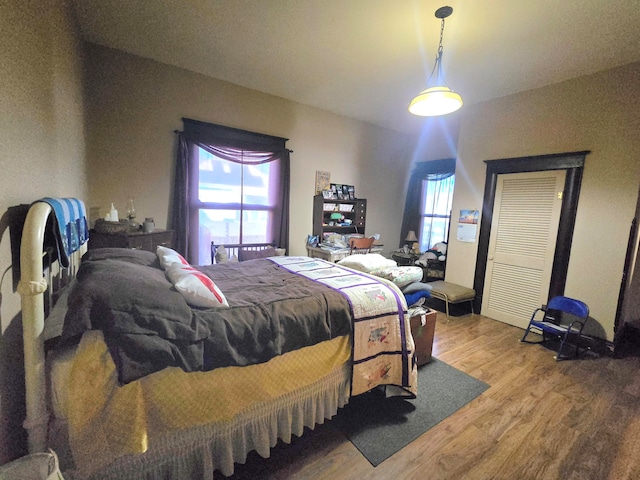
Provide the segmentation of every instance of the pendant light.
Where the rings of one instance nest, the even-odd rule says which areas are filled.
[[[463,104],[461,96],[445,86],[444,78],[441,65],[443,49],[442,44],[445,20],[453,11],[452,7],[444,6],[436,10],[435,17],[441,19],[441,28],[439,45],[434,67],[427,82],[427,87],[412,100],[409,106],[410,113],[420,116],[435,116],[444,115],[458,110]]]

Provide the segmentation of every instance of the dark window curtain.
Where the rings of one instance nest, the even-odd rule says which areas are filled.
[[[173,198],[170,220],[170,226],[174,231],[174,249],[186,256],[189,236],[189,147],[185,136],[182,132],[178,132],[178,143],[174,183]]]
[[[411,175],[409,182],[403,217],[399,246],[400,248],[406,243],[404,240],[411,229],[416,232],[420,231],[421,220],[422,214],[421,210],[422,202],[422,185],[424,180],[440,180],[449,177],[455,173],[455,158],[421,162],[416,163]]]
[[[271,226],[271,236],[277,247],[288,249],[289,230],[290,152],[285,146],[286,139],[183,118],[184,131],[177,134],[179,140],[176,165],[172,226],[176,233],[176,249],[189,258],[189,210],[191,203],[190,194],[197,195],[197,192],[189,188],[189,168],[194,168],[191,162],[195,151],[195,147],[199,147],[220,158],[241,164],[258,164],[270,162],[279,162],[280,188],[274,211],[274,222]]]

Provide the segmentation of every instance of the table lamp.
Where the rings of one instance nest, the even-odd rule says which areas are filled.
[[[415,231],[411,230],[408,233],[406,239],[405,237],[405,241],[410,242],[417,242],[418,240],[416,236]]]
[[[416,237],[415,231],[411,230],[410,230],[407,235],[406,239],[404,240],[410,244],[411,244],[411,252],[415,254],[419,254],[420,253],[420,249],[417,236]]]

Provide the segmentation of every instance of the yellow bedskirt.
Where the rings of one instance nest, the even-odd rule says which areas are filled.
[[[79,346],[68,380],[68,403],[64,407],[69,429],[69,441],[78,473],[83,476],[102,468],[120,456],[144,452],[155,444],[153,440],[174,431],[219,422],[230,422],[241,412],[314,383],[348,361],[350,357],[350,337],[344,336],[282,355],[262,364],[240,367],[229,367],[206,372],[186,373],[178,368],[169,368],[124,386],[118,386],[115,366],[100,331],[92,331],[85,334]]]

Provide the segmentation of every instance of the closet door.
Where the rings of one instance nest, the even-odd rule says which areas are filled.
[[[503,174],[498,176],[490,237],[481,313],[486,316],[522,328],[526,328],[532,312],[541,305],[547,302],[561,208],[563,188],[566,174],[564,170],[553,170],[525,173]]]

